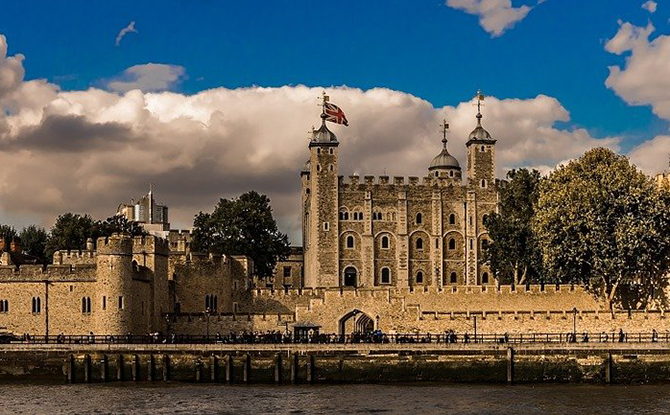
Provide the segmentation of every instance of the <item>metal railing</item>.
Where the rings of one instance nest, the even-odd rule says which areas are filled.
[[[295,336],[291,334],[278,332],[260,333],[248,333],[221,335],[166,335],[158,334],[136,335],[69,335],[45,336],[31,335],[15,336],[5,335],[0,337],[0,343],[54,344],[284,344],[303,343],[326,344],[349,344],[364,343],[397,344],[427,343],[440,344],[524,344],[541,343],[550,344],[555,343],[670,343],[670,331],[659,333],[655,331],[649,332],[634,332],[628,333],[617,331],[593,333],[589,332],[575,333],[492,333],[474,334],[449,332],[437,334],[430,333],[412,334],[387,334],[380,331],[368,334],[356,333],[343,335],[331,334],[316,334]]]

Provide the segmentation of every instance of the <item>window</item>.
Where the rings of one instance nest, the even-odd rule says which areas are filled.
[[[291,277],[291,267],[289,266],[284,266],[283,269],[283,275],[285,278],[290,277]]]
[[[436,171],[435,173],[435,177],[439,177],[439,172]]]
[[[123,296],[119,296],[118,299],[118,306],[119,310],[123,310],[124,308],[124,298]]]
[[[489,276],[488,272],[484,272],[482,276],[482,283],[484,284],[488,284],[489,282]]]
[[[69,287],[69,291],[72,292],[73,292],[73,285],[70,285]]]
[[[9,309],[8,300],[0,300],[0,313],[8,313],[9,311]]]
[[[106,310],[106,296],[103,296],[102,299],[102,310]]]
[[[416,249],[419,250],[423,250],[423,242],[422,238],[418,238],[416,241]]]
[[[439,238],[436,238],[435,243],[435,248],[438,249],[439,249]]]
[[[391,282],[390,273],[390,269],[385,267],[381,269],[381,283],[384,284],[388,284]]]
[[[417,213],[416,216],[416,224],[422,224],[422,213]]]
[[[323,225],[323,230],[325,231],[329,231],[329,224],[328,222],[324,222]]]
[[[454,172],[452,171],[450,171],[450,177],[454,177]]]
[[[320,154],[321,153],[321,149],[319,148],[317,148],[317,154]]]
[[[453,213],[449,215],[449,224],[454,225],[456,222],[456,218],[455,213],[454,215]]]
[[[91,301],[90,297],[83,297],[81,302],[82,308],[82,313],[85,314],[90,314],[91,312]]]
[[[329,170],[332,171],[334,170],[334,167],[331,163],[329,166]]]
[[[373,212],[373,220],[382,220],[382,213],[380,212]]]
[[[329,154],[332,155],[333,155],[333,150],[331,147],[329,150]]]
[[[353,236],[349,235],[346,239],[346,246],[349,250],[350,249],[354,248],[355,243],[354,238]]]
[[[320,166],[318,163],[316,167],[317,171],[320,171]]]
[[[206,295],[205,298],[205,310],[208,312],[216,312],[218,307],[218,296],[216,295]]]
[[[358,220],[363,220],[363,216],[362,212],[353,212],[353,220],[357,221]]]
[[[487,151],[486,150],[485,146],[481,146],[481,151],[483,152]]]
[[[451,250],[455,250],[456,248],[456,242],[454,238],[451,238],[448,243],[448,249]]]
[[[470,248],[471,250],[474,249],[473,246],[473,239],[470,239]]]
[[[41,313],[41,298],[39,297],[33,297],[32,300],[32,313],[38,314]]]
[[[381,241],[381,248],[384,249],[389,249],[389,237],[387,236],[382,236]]]
[[[418,271],[416,275],[416,283],[418,284],[422,284],[423,282],[423,273],[422,271]]]
[[[452,272],[450,275],[450,281],[453,285],[454,284],[457,282],[457,276],[456,272]]]
[[[481,187],[483,188],[487,188],[486,187],[487,184],[485,179],[482,179],[481,183]]]

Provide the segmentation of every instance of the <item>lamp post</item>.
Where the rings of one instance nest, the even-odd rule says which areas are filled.
[[[577,313],[578,311],[576,307],[574,307],[573,310],[573,339],[576,343],[576,321]]]
[[[477,318],[476,314],[473,314],[474,324],[474,342],[477,343]]]

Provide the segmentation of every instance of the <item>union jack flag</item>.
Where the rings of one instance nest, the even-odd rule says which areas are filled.
[[[327,115],[326,120],[338,124],[342,124],[348,127],[348,121],[343,111],[339,107],[334,104],[328,102],[324,102],[324,113]]]

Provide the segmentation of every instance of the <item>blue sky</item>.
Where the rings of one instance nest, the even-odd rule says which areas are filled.
[[[26,79],[46,78],[66,89],[85,89],[118,74],[129,66],[151,62],[185,66],[188,78],[177,88],[188,94],[212,87],[279,86],[288,84],[321,85],[345,85],[362,88],[384,87],[407,92],[441,106],[467,100],[478,87],[499,98],[529,98],[541,93],[556,97],[571,113],[572,123],[587,128],[593,136],[625,135],[624,149],[667,128],[667,123],[656,118],[648,107],[630,107],[604,85],[609,65],[620,64],[624,58],[605,52],[603,45],[618,29],[618,18],[643,26],[650,18],[659,30],[667,32],[670,9],[662,4],[653,16],[641,8],[641,2],[629,0],[550,0],[538,5],[524,19],[495,39],[477,24],[477,17],[448,7],[442,1],[407,0],[315,2],[310,0],[256,1],[171,0],[159,1],[2,1],[0,30],[10,41],[10,54],[25,54]],[[117,48],[114,41],[118,31],[134,20],[139,33],[129,33]],[[512,1],[515,7],[525,4],[535,6],[535,1]]]
[[[233,197],[251,189],[270,195],[281,229],[299,241],[299,170],[307,159],[306,133],[318,120],[317,98],[325,88],[348,115],[350,127],[331,126],[341,140],[340,174],[380,174],[421,176],[441,147],[438,123],[446,117],[452,126],[448,150],[465,166],[465,141],[475,122],[472,98],[480,87],[487,96],[483,124],[498,139],[497,176],[517,167],[535,167],[544,173],[596,146],[609,147],[625,155],[650,176],[668,167],[670,104],[670,0],[366,0],[329,2],[301,0],[253,1],[178,0],[150,1],[0,1],[0,223],[52,225],[56,215],[66,212],[92,213],[95,218],[109,217],[119,203],[141,196],[153,182],[160,201],[169,204],[173,227],[190,227],[194,213],[211,209],[219,197]],[[116,43],[117,36],[133,22],[135,27]]]

